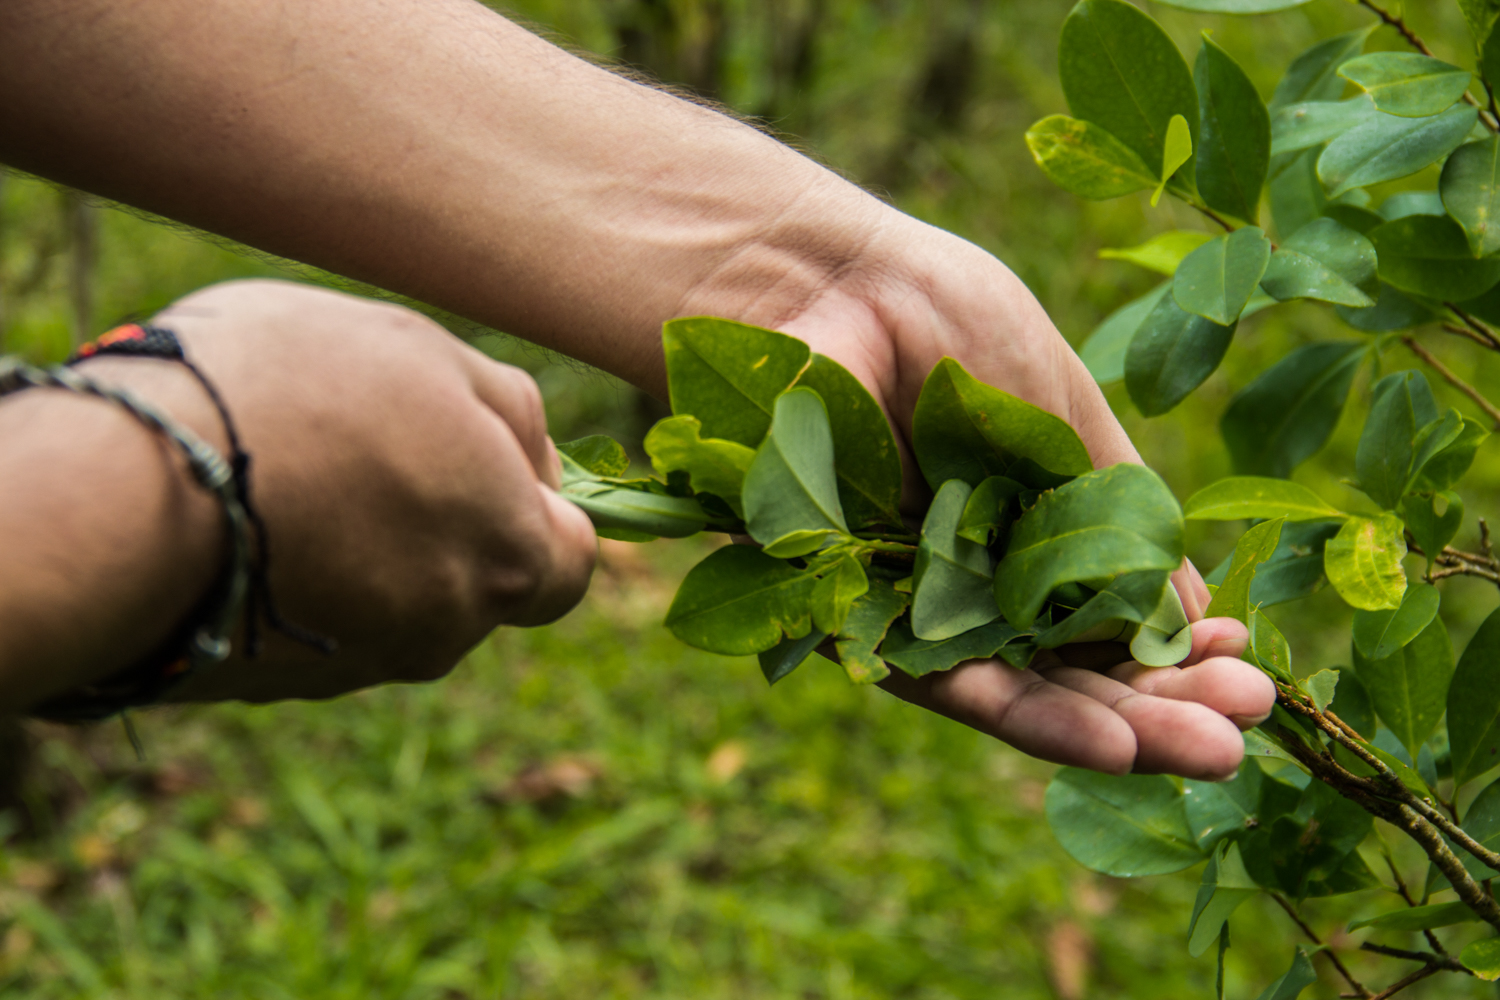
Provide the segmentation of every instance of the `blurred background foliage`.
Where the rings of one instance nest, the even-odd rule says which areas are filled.
[[[36,725],[7,735],[0,884],[0,995],[22,997],[639,997],[972,998],[1210,996],[1214,959],[1189,960],[1183,941],[1197,873],[1119,883],[1081,870],[1053,842],[1040,813],[1049,768],[959,727],[843,681],[833,669],[805,669],[769,693],[753,660],[726,660],[681,647],[658,625],[675,584],[707,543],[606,544],[597,583],[582,608],[549,629],[496,633],[448,682],[367,692],[332,703],[166,709],[137,716],[148,757],[137,761],[116,724],[78,730]],[[519,0],[500,9],[568,47],[725,104],[909,212],[993,251],[1027,282],[1075,346],[1111,310],[1155,284],[1156,276],[1096,252],[1200,221],[1169,199],[1153,210],[1143,196],[1094,205],[1055,189],[1032,163],[1020,136],[1036,118],[1066,109],[1055,74],[1057,36],[1067,3],[1011,0]],[[0,348],[57,361],[79,340],[219,279],[270,274],[352,288],[347,282],[10,174],[0,174]],[[1182,496],[1229,472],[1216,423],[1230,395],[1292,346],[1319,337],[1362,337],[1321,308],[1288,303],[1243,323],[1223,368],[1171,415],[1144,421],[1117,385],[1107,394],[1143,453]],[[539,378],[558,439],[601,431],[635,442],[663,408],[607,376],[449,317],[454,331]],[[1289,59],[1318,38],[1365,22],[1362,10],[1327,0],[1278,16],[1242,19],[1198,17],[1148,4],[1190,57],[1207,28],[1268,94]],[[1249,997],[1284,968],[1295,938],[1282,915],[1260,899],[1236,916],[1228,995]],[[1275,614],[1303,673],[1347,662],[1348,609],[1330,591]],[[1345,486],[1369,389],[1363,376],[1337,436],[1296,478],[1355,510],[1359,496]],[[1457,6],[1425,0],[1405,13],[1441,56],[1468,64]],[[1500,358],[1436,331],[1423,334],[1430,348],[1474,385],[1500,388]],[[1494,603],[1489,586],[1462,578],[1445,585],[1458,648]],[[1467,481],[1470,512],[1500,512],[1500,466],[1491,443]],[[1206,570],[1227,553],[1233,529],[1195,525],[1191,551]],[[1308,905],[1309,919],[1332,934],[1367,902],[1358,896]],[[1491,996],[1495,988],[1453,976],[1420,983],[1411,997]],[[1434,378],[1442,404],[1474,408]],[[1395,348],[1386,370],[1416,364]],[[1326,978],[1308,996],[1338,994]],[[1392,187],[1433,187],[1421,175]],[[1371,48],[1397,47],[1379,32]]]

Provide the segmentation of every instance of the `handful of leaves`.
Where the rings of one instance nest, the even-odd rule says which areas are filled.
[[[889,663],[916,677],[975,658],[998,657],[1021,669],[1041,650],[1088,639],[1129,642],[1133,657],[1151,666],[1177,663],[1191,648],[1187,619],[1167,577],[1183,562],[1183,515],[1168,487],[1144,466],[1122,464],[1094,471],[1082,441],[1062,419],[976,379],[950,358],[928,375],[914,412],[912,446],[922,474],[935,495],[916,535],[900,511],[902,468],[894,436],[881,407],[850,372],[793,337],[724,319],[688,318],[667,323],[663,335],[673,416],[656,423],[643,442],[657,477],[628,478],[626,451],[608,436],[563,443],[564,495],[588,512],[601,536],[636,541],[714,531],[748,535],[760,544],[718,548],[687,574],[665,620],[675,636],[695,647],[727,655],[757,654],[771,684],[786,676],[830,638],[851,681],[868,684],[889,675]]]

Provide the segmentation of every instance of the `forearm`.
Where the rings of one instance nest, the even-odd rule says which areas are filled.
[[[34,389],[0,399],[0,646],[0,712],[18,710],[131,665],[164,641],[209,587],[219,567],[220,514],[216,501],[191,482],[175,453],[157,436],[112,404],[59,391]],[[177,372],[143,370],[160,362],[134,362],[136,370],[127,375],[131,383],[205,431],[206,413]],[[90,371],[99,375],[102,362],[93,362]]]
[[[425,300],[588,361],[655,391],[663,389],[658,334],[663,319],[707,307],[768,323],[794,314],[858,253],[882,210],[878,203],[816,164],[746,125],[591,66],[467,0],[325,0],[319,3],[168,0],[127,5],[81,0],[74,3],[15,2],[0,12],[0,158],[27,170]]]

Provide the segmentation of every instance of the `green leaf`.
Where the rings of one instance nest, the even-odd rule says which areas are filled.
[[[1156,607],[1141,623],[1129,645],[1132,658],[1145,666],[1162,667],[1179,664],[1191,653],[1192,645],[1191,627],[1176,589],[1168,583],[1162,587]]]
[[[1377,112],[1371,119],[1348,130],[1332,140],[1319,158],[1318,173],[1331,197],[1335,198],[1353,189],[1404,177],[1444,158],[1466,139],[1477,121],[1476,109],[1466,104],[1452,107],[1438,115],[1426,118],[1408,118]]]
[[[1378,212],[1352,204],[1347,199],[1339,202],[1328,205],[1323,213],[1362,235],[1367,235],[1370,230],[1389,220]],[[1368,199],[1368,193],[1361,190],[1358,194]],[[1356,196],[1352,194],[1347,198],[1352,198]]]
[[[992,595],[994,560],[985,546],[960,537],[957,532],[972,491],[968,484],[956,479],[944,483],[935,496],[924,521],[913,576],[912,630],[918,637],[927,640],[947,639],[992,621],[1001,614]]]
[[[812,352],[803,341],[770,330],[715,317],[696,317],[671,320],[662,329],[671,405],[674,413],[696,416],[702,423],[702,433],[707,437],[731,440],[755,449],[769,429],[775,399],[792,384],[809,361]]]
[[[1185,117],[1179,114],[1172,117],[1168,124],[1162,163],[1161,175],[1150,199],[1151,206],[1155,207],[1158,203],[1161,195],[1175,172],[1191,159],[1193,152],[1193,144],[1191,130]]]
[[[1238,476],[1220,480],[1194,494],[1184,505],[1184,519],[1189,520],[1221,520],[1285,518],[1291,522],[1345,517],[1342,512],[1328,504],[1307,487],[1287,480],[1253,476]]]
[[[557,444],[556,448],[561,454],[566,455],[593,474],[605,477],[617,477],[623,475],[629,466],[629,459],[623,447],[614,439],[606,435],[591,435],[583,438]]]
[[[1500,250],[1500,137],[1492,136],[1488,139],[1459,146],[1447,160],[1442,171],[1440,186],[1442,200],[1448,214],[1462,226],[1469,243],[1471,254],[1475,257],[1487,256]]]
[[[1426,468],[1429,464],[1463,436],[1465,429],[1465,418],[1455,409],[1451,408],[1439,418],[1429,421],[1417,431],[1413,445],[1414,456],[1412,461],[1410,477],[1405,488],[1410,491],[1424,477]]]
[[[1099,579],[1147,569],[1176,570],[1183,557],[1183,526],[1179,508],[1168,487],[1156,474],[1143,466],[1122,463],[1084,475],[1039,497],[1035,506],[1016,521],[1004,559],[995,574],[995,598],[1008,621],[1020,628],[1030,626],[1051,591],[1063,583]]]
[[[1322,447],[1334,430],[1366,347],[1361,341],[1318,342],[1293,350],[1233,397],[1221,420],[1221,430],[1228,445],[1236,472],[1241,474],[1283,477]]]
[[[812,611],[814,628],[828,635],[841,634],[854,603],[868,591],[870,584],[863,566],[855,557],[846,554],[835,560],[831,567],[819,570],[819,578],[812,591]]]
[[[1257,663],[1270,674],[1286,683],[1292,683],[1292,676],[1290,647],[1282,633],[1262,610],[1254,609],[1249,614],[1250,652]]]
[[[1467,237],[1458,223],[1447,217],[1412,215],[1388,222],[1371,231],[1369,237],[1378,252],[1381,280],[1399,289],[1435,299],[1457,301],[1476,297],[1500,282],[1500,259],[1475,259],[1471,255]]]
[[[748,533],[774,556],[787,558],[815,551],[833,534],[847,532],[834,473],[834,448],[826,408],[817,393],[807,388],[793,388],[775,400],[773,423],[744,477],[743,498]]]
[[[820,354],[813,354],[811,362],[798,379],[797,386],[815,390],[825,403],[833,439],[839,498],[847,522],[857,529],[874,525],[902,526],[900,507],[902,473],[900,457],[892,429],[881,407],[859,380],[835,361]]]
[[[1188,949],[1191,957],[1199,957],[1219,940],[1221,930],[1230,916],[1242,903],[1258,894],[1261,890],[1245,871],[1238,845],[1226,841],[1218,847],[1205,869],[1190,920]]]
[[[1077,196],[1092,200],[1108,200],[1155,187],[1157,183],[1149,169],[1138,154],[1101,127],[1090,122],[1062,115],[1051,115],[1037,122],[1025,134],[1026,143],[1036,163],[1054,183]]]
[[[1360,52],[1369,36],[1378,25],[1373,25],[1328,38],[1319,42],[1295,58],[1278,84],[1269,104],[1273,111],[1290,104],[1308,101],[1329,101],[1337,99],[1344,90],[1344,82],[1337,74],[1338,67]]]
[[[1180,265],[1174,278],[1173,295],[1177,304],[1186,311],[1226,326],[1236,321],[1255,290],[1268,264],[1271,250],[1269,241],[1258,227],[1246,226],[1233,232],[1216,237],[1191,253]]]
[[[1462,829],[1479,844],[1493,851],[1500,850],[1500,782],[1492,782],[1480,791],[1463,813]],[[1455,853],[1463,863],[1466,871],[1477,880],[1483,881],[1500,875],[1464,850],[1455,848]],[[1428,885],[1429,893],[1450,886],[1449,880],[1434,866],[1429,870]],[[1476,761],[1471,767],[1481,767]]]
[[[1463,428],[1457,438],[1425,463],[1418,478],[1418,485],[1428,489],[1444,490],[1456,483],[1469,469],[1480,445],[1489,437],[1490,432],[1476,421],[1465,418]]]
[[[955,359],[943,358],[927,376],[913,413],[913,446],[919,466],[932,489],[936,490],[947,480],[957,478],[975,486],[990,475],[1006,475],[1035,489],[1054,484],[1035,481],[1024,469],[1022,460],[1030,460],[1043,470],[1061,476],[1075,476],[1092,469],[1087,449],[1073,429],[1063,420],[1027,402],[975,379]]]
[[[1274,172],[1268,186],[1269,201],[1276,232],[1283,238],[1296,232],[1334,206],[1329,206],[1316,172],[1316,163],[1320,150],[1314,148],[1293,156],[1290,162]]]
[[[1432,319],[1434,313],[1426,306],[1413,300],[1383,281],[1377,286],[1375,306],[1359,309],[1339,305],[1335,310],[1345,322],[1361,331],[1375,333],[1387,332],[1414,327]]]
[[[1191,73],[1176,46],[1155,21],[1137,8],[1120,0],[1083,0],[1074,7],[1063,24],[1059,49],[1059,77],[1073,116],[1100,125],[1138,155],[1154,179],[1161,174],[1169,122],[1174,115],[1183,115],[1191,127],[1197,124],[1197,100]],[[1195,126],[1190,137],[1197,145]]]
[[[652,537],[686,537],[704,530],[708,517],[698,503],[690,498],[666,496],[634,489],[615,487],[600,483],[579,482],[565,487],[560,494],[579,507],[587,514],[597,531],[624,531]]]
[[[1054,835],[1067,853],[1086,868],[1115,877],[1134,877],[1175,872],[1195,864],[1204,857],[1187,825],[1182,795],[1171,780],[1162,776],[1133,775],[1111,776],[1067,766],[1059,770],[1047,788],[1044,811]]]
[[[1405,491],[1410,478],[1417,422],[1415,397],[1425,391],[1424,403],[1431,400],[1430,388],[1418,372],[1407,370],[1386,375],[1373,388],[1371,409],[1362,432],[1356,455],[1356,469],[1361,489],[1384,509],[1395,509]]]
[[[1168,276],[1172,276],[1181,262],[1187,255],[1212,238],[1211,234],[1196,230],[1171,230],[1154,235],[1142,244],[1126,248],[1106,248],[1098,252],[1098,258],[1127,261]]]
[[[747,655],[771,649],[785,638],[802,638],[811,631],[811,600],[815,577],[750,546],[730,545],[714,551],[685,575],[666,617],[666,625],[675,637],[693,647],[727,655]]]
[[[1307,678],[1303,683],[1319,712],[1326,709],[1335,697],[1336,691],[1340,678],[1340,671],[1336,669],[1324,669]]]
[[[1346,929],[1350,932],[1365,928],[1371,928],[1383,931],[1415,931],[1445,927],[1463,923],[1478,921],[1482,918],[1462,902],[1451,902],[1398,909],[1366,919],[1351,921]]]
[[[1453,540],[1462,524],[1464,509],[1463,499],[1451,490],[1410,494],[1402,499],[1402,513],[1408,529],[1426,556],[1429,572],[1438,553]]]
[[[1439,611],[1440,595],[1435,586],[1423,585],[1408,588],[1399,608],[1376,611],[1359,610],[1354,613],[1353,638],[1355,646],[1366,659],[1382,660],[1393,656],[1425,630]]]
[[[1170,292],[1171,282],[1164,282],[1151,291],[1114,311],[1092,333],[1079,351],[1080,358],[1096,381],[1102,385],[1118,381],[1125,377],[1125,365],[1128,347],[1137,332],[1157,305]]]
[[[1285,520],[1279,517],[1253,526],[1243,534],[1236,544],[1232,561],[1226,575],[1205,611],[1205,617],[1232,617],[1248,625],[1251,608],[1250,595],[1252,582],[1259,565],[1269,559],[1276,550]]]
[[[1055,648],[1085,636],[1090,640],[1105,641],[1120,639],[1129,631],[1128,623],[1140,623],[1154,612],[1168,584],[1169,572],[1161,570],[1146,570],[1121,575],[1060,621],[1055,620],[1053,625],[1037,634],[1035,642],[1039,648]],[[1106,623],[1120,631],[1113,634],[1096,634],[1093,630]]]
[[[1382,201],[1378,213],[1381,218],[1388,221],[1413,215],[1445,216],[1446,212],[1439,192],[1435,190],[1398,191]]]
[[[1131,398],[1144,416],[1155,416],[1168,412],[1208,378],[1219,365],[1232,340],[1237,324],[1222,325],[1186,311],[1170,296],[1162,296],[1137,329],[1126,350],[1124,361],[1124,376]]]
[[[1337,73],[1364,89],[1380,111],[1399,116],[1417,118],[1435,115],[1454,105],[1468,88],[1471,76],[1469,71],[1437,59],[1416,53],[1387,51],[1368,54],[1344,62]]]
[[[1491,0],[1458,0],[1458,4],[1464,16],[1477,51],[1483,48],[1490,37],[1496,20],[1500,15],[1500,7]]]
[[[701,437],[701,423],[695,416],[681,415],[660,420],[646,435],[644,446],[657,473],[665,478],[674,472],[686,473],[693,490],[715,495],[726,501],[739,517],[744,515],[740,499],[745,474],[755,456],[755,450],[733,441]]]
[[[909,606],[909,596],[896,591],[889,581],[872,577],[867,592],[853,603],[835,644],[842,665],[851,682],[858,684],[875,683],[889,675],[889,670],[876,651],[884,640],[892,624]]]
[[[1290,969],[1269,986],[1256,1000],[1295,1000],[1306,987],[1316,982],[1317,975],[1306,953],[1299,947],[1295,952]]]
[[[1448,729],[1453,775],[1456,787],[1500,764],[1500,609],[1489,615],[1469,642],[1457,664],[1447,696]]]
[[[1373,245],[1365,236],[1327,217],[1312,221],[1288,239],[1273,253],[1261,282],[1262,287],[1276,299],[1308,298],[1356,307],[1374,306],[1375,301],[1365,292],[1376,288],[1377,255]]]
[[[1500,938],[1491,937],[1472,942],[1464,947],[1460,955],[1460,962],[1480,979],[1486,981],[1493,981],[1500,978]]]
[[[1335,535],[1342,522],[1342,515],[1336,520],[1323,520],[1289,523],[1284,526],[1275,553],[1257,568],[1250,590],[1250,605],[1266,607],[1305,597],[1319,590],[1326,581],[1323,567],[1325,542]],[[1208,583],[1218,585],[1223,582],[1233,559],[1232,553],[1205,578]]]
[[[1211,13],[1237,15],[1250,15],[1270,13],[1295,8],[1311,0],[1162,0],[1162,5],[1202,13]]]
[[[1374,518],[1352,515],[1346,520],[1336,536],[1327,542],[1325,548],[1325,571],[1331,583],[1348,604],[1358,609],[1375,610],[1398,607],[1406,589],[1406,580],[1401,561],[1406,553],[1402,522],[1398,516],[1386,513]]]
[[[1012,522],[1016,514],[1014,501],[1026,489],[1023,485],[1006,477],[994,476],[984,480],[976,487],[966,503],[957,530],[959,537],[981,545],[989,545],[994,535],[1002,535]]]
[[[1360,96],[1345,100],[1331,100],[1309,101],[1280,107],[1270,121],[1271,155],[1278,156],[1318,147],[1360,125],[1373,120],[1376,110],[1368,97]]]
[[[1367,659],[1354,647],[1355,668],[1370,696],[1378,716],[1415,759],[1421,746],[1436,728],[1446,706],[1446,698],[1455,667],[1449,638],[1441,618],[1435,616],[1424,630],[1396,655],[1380,660]]]
[[[815,650],[828,637],[826,633],[815,630],[800,638],[783,640],[771,649],[757,654],[759,664],[768,684],[773,685],[786,677],[814,654]]]
[[[1373,737],[1376,731],[1376,716],[1367,690],[1358,677],[1351,671],[1345,670],[1340,672],[1340,682],[1328,708],[1342,721],[1367,738]]]
[[[1189,825],[1201,849],[1212,850],[1224,838],[1238,835],[1259,825],[1258,812],[1264,776],[1260,766],[1247,758],[1241,763],[1237,776],[1228,782],[1187,780],[1183,781],[1185,810]]]
[[[997,621],[943,640],[924,640],[916,637],[907,623],[897,622],[891,626],[880,651],[883,659],[915,678],[932,672],[948,670],[967,660],[994,658],[1000,650],[1025,634],[1002,621]]]

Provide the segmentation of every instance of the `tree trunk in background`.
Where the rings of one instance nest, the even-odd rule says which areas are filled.
[[[69,237],[69,260],[68,287],[71,312],[73,347],[79,346],[90,338],[94,319],[93,283],[98,251],[98,213],[79,193],[69,190],[64,194],[64,207]]]

